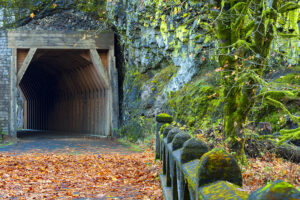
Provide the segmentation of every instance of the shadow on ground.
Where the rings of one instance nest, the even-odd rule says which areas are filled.
[[[45,132],[22,132],[18,134],[18,139],[12,144],[8,145],[0,146],[0,153],[2,152],[15,154],[32,153],[55,153],[78,154],[99,154],[97,153],[105,154],[116,153],[123,154],[127,154],[132,153],[129,148],[124,145],[120,144],[117,140],[109,138],[99,138],[82,134],[75,134],[59,133],[51,132],[53,133]]]

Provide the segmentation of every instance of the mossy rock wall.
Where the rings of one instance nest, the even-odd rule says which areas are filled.
[[[220,125],[223,109],[223,95],[221,74],[214,71],[218,66],[217,59],[217,46],[211,30],[210,23],[214,20],[210,13],[211,8],[206,1],[193,1],[173,0],[169,1],[159,0],[146,0],[142,1],[136,0],[112,0],[107,3],[108,16],[118,35],[123,52],[125,66],[123,72],[123,86],[124,98],[122,102],[123,118],[125,122],[138,116],[152,117],[162,112],[171,112],[175,120],[181,122],[194,130],[201,129],[208,129]],[[282,89],[287,81],[292,90],[299,88],[299,82],[297,76],[299,69],[294,61],[290,61],[272,53],[268,66],[265,71],[265,77],[275,86],[282,83]],[[263,122],[270,122],[276,132],[288,120],[282,117],[285,113],[278,113],[273,107],[258,103],[248,121],[254,121],[254,115],[258,120],[254,123]],[[299,106],[294,102],[288,105],[294,114],[299,113]],[[287,42],[287,46],[299,47],[293,40],[290,46]],[[291,67],[287,68],[290,63],[292,63]],[[284,44],[284,40],[279,43]]]
[[[213,48],[213,42],[209,35],[203,34],[207,31],[205,23],[201,18],[209,19],[208,15],[203,16],[208,10],[203,3],[186,2],[177,0],[168,1],[158,0],[153,1],[147,0],[142,2],[137,0],[125,1],[109,1],[107,5],[109,19],[115,28],[119,36],[119,41],[122,47],[125,60],[125,65],[123,73],[123,85],[124,97],[122,105],[123,109],[124,121],[131,119],[133,115],[143,115],[147,117],[153,117],[157,114],[170,110],[166,105],[168,98],[168,93],[172,91],[176,91],[181,88],[187,83],[208,64],[208,52],[204,49]],[[200,11],[203,15],[199,16]]]

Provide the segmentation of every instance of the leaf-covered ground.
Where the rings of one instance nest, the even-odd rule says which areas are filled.
[[[260,158],[248,158],[248,166],[242,167],[243,177],[243,188],[249,191],[252,191],[264,186],[268,183],[272,181],[278,180],[282,180],[290,183],[297,188],[300,188],[300,165],[292,162],[290,162],[281,158],[277,158],[274,154],[268,154],[267,154]]]
[[[154,161],[154,153],[151,151],[146,151],[142,153],[133,153],[125,155],[115,154],[86,154],[72,155],[64,153],[30,153],[22,154],[0,153],[0,199],[79,199],[77,200],[89,199],[163,199],[158,174],[161,169],[161,164]],[[296,187],[300,188],[300,165],[278,158],[271,154],[267,154],[261,158],[248,158],[248,166],[242,167],[244,184],[243,188],[249,192],[265,185],[269,182],[279,179],[291,183]]]
[[[160,164],[154,162],[154,154],[147,151],[143,153],[136,153],[127,155],[113,154],[80,154],[80,155],[32,153],[20,155],[13,155],[5,153],[0,153],[0,199],[10,199],[19,197],[15,199],[78,199],[82,198],[99,199],[163,199],[158,174],[161,167]]]

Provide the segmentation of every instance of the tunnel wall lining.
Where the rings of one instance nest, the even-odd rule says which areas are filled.
[[[17,121],[16,106],[18,87],[21,80],[37,50],[43,49],[62,50],[88,50],[90,53],[92,61],[106,89],[106,112],[107,114],[105,122],[105,136],[115,136],[114,131],[119,127],[119,122],[118,81],[118,76],[114,52],[114,33],[99,33],[92,31],[61,33],[45,31],[28,32],[10,31],[8,34],[8,47],[12,49],[10,80],[10,135],[16,136],[16,123]],[[100,65],[102,64],[100,55],[97,52],[97,50],[108,50],[107,73],[105,73],[104,68],[105,67]],[[18,56],[18,52],[23,52],[23,57]],[[28,107],[24,107],[24,112],[27,112]]]

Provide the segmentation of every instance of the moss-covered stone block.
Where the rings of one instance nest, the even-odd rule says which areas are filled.
[[[270,183],[263,187],[257,190],[250,194],[247,200],[299,200],[300,198],[300,192],[290,184],[279,180],[272,183]]]
[[[162,125],[160,129],[160,133],[163,133],[164,129],[170,125],[169,123],[166,123]]]
[[[184,142],[190,139],[191,137],[190,135],[183,131],[180,132],[176,135],[175,136],[172,142],[172,146],[173,150],[174,151],[181,148],[183,146]]]
[[[200,159],[202,155],[209,151],[209,149],[205,142],[199,140],[195,138],[193,138],[188,140],[183,144],[183,148],[181,156],[181,161],[182,163],[186,163],[192,160],[199,159]]]
[[[193,192],[197,191],[197,182],[198,180],[197,175],[197,171],[199,164],[199,160],[197,159],[198,160],[193,160],[189,162],[182,165],[182,170],[184,174],[184,177],[188,184],[190,192],[194,191]],[[196,196],[195,194],[194,196]]]
[[[163,132],[163,138],[167,137],[168,134],[170,130],[174,128],[174,126],[170,125],[166,127]]]
[[[199,198],[197,199],[206,200],[229,200],[227,199],[234,200],[246,200],[248,196],[247,192],[243,190],[238,186],[226,181],[218,181],[199,188],[198,193]]]
[[[160,123],[171,123],[173,121],[173,117],[168,114],[164,113],[162,113],[156,116],[156,121]]]
[[[199,165],[198,176],[199,180],[198,182],[199,186],[201,186],[221,180],[228,181],[239,186],[242,186],[242,176],[241,171],[236,161],[230,154],[225,151],[221,149],[213,149],[213,150],[206,153],[201,157]]]
[[[179,133],[181,130],[179,128],[175,127],[176,128],[172,128],[169,132],[167,136],[167,143],[173,142],[171,141],[174,139],[175,135]]]

